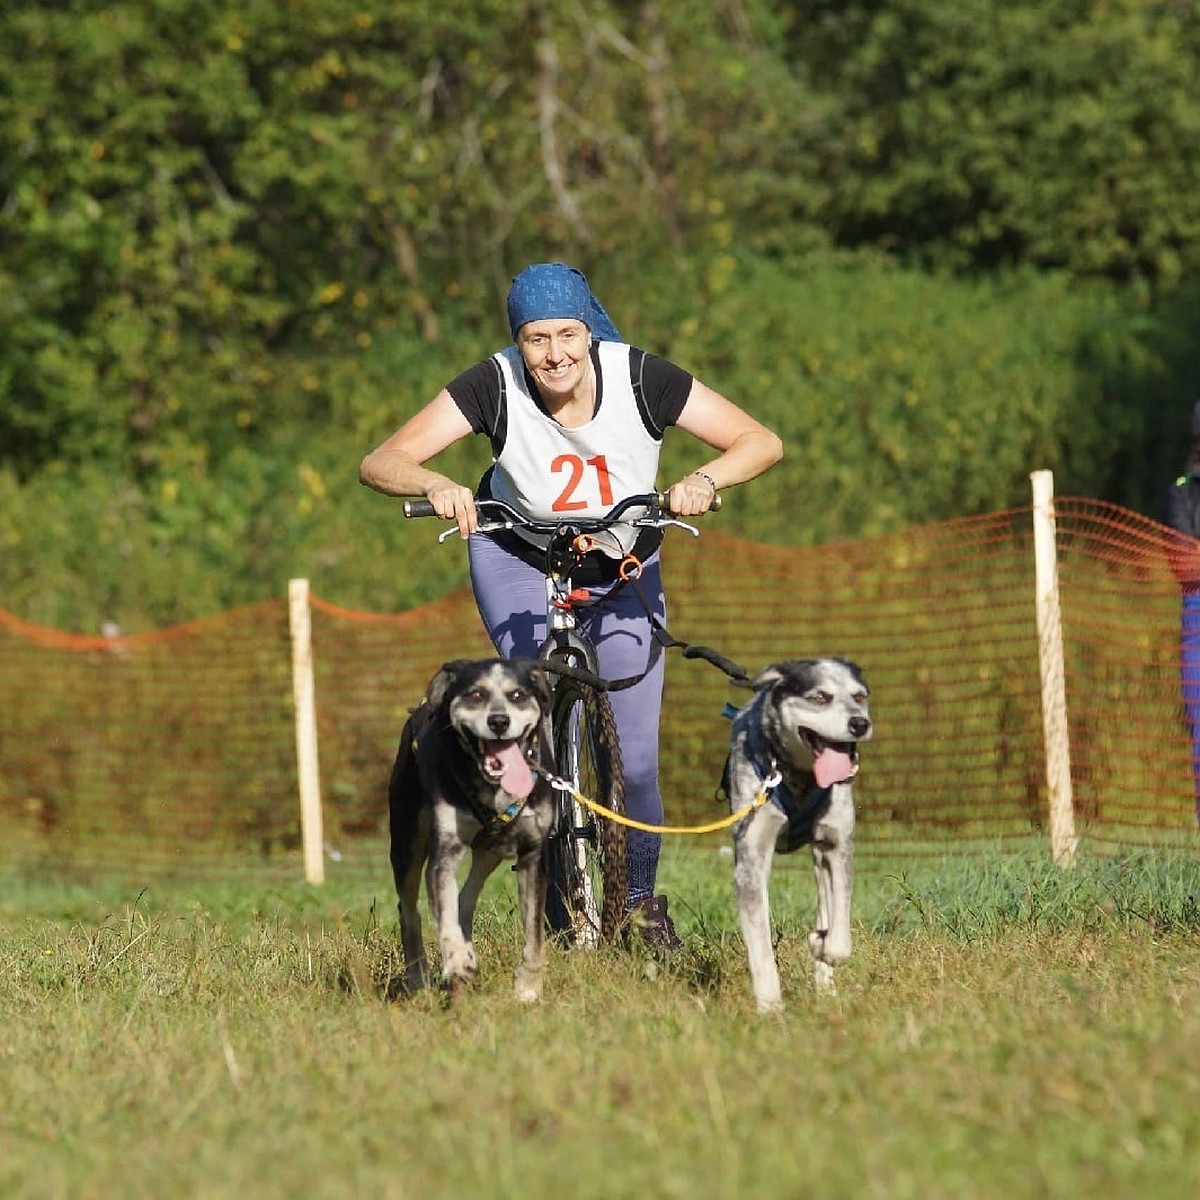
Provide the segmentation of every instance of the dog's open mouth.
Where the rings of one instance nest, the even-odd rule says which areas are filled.
[[[534,786],[534,779],[520,742],[510,739],[488,740],[480,739],[480,761],[486,775],[498,783],[507,793],[522,800],[529,796]]]
[[[858,752],[855,743],[827,741],[812,731],[801,727],[798,732],[813,756],[813,773],[818,787],[826,788],[838,783],[846,782],[854,777],[858,768]]]

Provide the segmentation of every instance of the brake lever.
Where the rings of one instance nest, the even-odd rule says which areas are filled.
[[[504,529],[512,529],[511,523],[506,524],[501,522],[477,526],[477,532],[486,533]],[[437,540],[440,545],[449,539],[459,536],[459,531],[456,524],[451,526],[439,534]]]
[[[509,530],[513,530],[517,524],[510,519],[492,519],[484,523],[478,524],[476,532],[487,533]],[[438,543],[442,544],[447,540],[458,535],[457,526],[452,526],[438,535]]]
[[[664,528],[670,526],[677,527],[691,533],[693,537],[700,537],[700,531],[696,528],[677,518],[660,513],[659,515],[634,519],[631,524],[635,526],[657,528]]]

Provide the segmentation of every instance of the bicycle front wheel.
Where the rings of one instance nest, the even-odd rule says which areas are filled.
[[[582,947],[615,940],[624,921],[628,887],[625,827],[592,811],[565,792],[560,792],[556,825],[547,843],[548,886],[547,917],[550,929]],[[556,771],[579,795],[617,814],[624,814],[624,779],[614,718],[608,696],[587,685],[563,678],[556,692],[552,720]]]

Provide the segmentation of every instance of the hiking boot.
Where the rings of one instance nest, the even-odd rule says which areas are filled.
[[[676,951],[683,948],[683,943],[677,934],[667,910],[668,902],[666,896],[660,895],[644,899],[634,904],[627,917],[627,929],[630,936],[636,936],[644,946],[653,951]]]

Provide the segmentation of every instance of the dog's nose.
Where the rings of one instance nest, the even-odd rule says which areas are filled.
[[[859,716],[849,718],[848,725],[850,732],[854,738],[860,738],[870,729],[870,721],[866,718]]]
[[[508,715],[500,713],[492,713],[487,718],[487,724],[490,730],[498,737],[503,737],[507,732],[510,725],[510,719]]]

